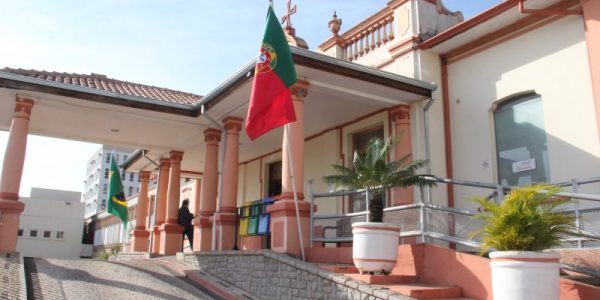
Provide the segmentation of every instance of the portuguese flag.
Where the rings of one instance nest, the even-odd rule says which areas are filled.
[[[256,66],[246,123],[246,132],[249,138],[253,140],[273,129],[296,120],[289,87],[296,82],[296,74],[290,50],[282,28],[272,8],[269,7],[266,26]]]
[[[112,155],[110,173],[109,171],[108,206],[107,211],[121,219],[121,220],[125,229],[128,219],[127,203],[125,199],[121,177],[118,169],[115,162],[114,155]]]

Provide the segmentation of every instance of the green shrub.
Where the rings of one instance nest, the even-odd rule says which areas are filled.
[[[97,258],[100,259],[104,260],[108,260],[109,255],[106,250],[102,249],[97,255]]]
[[[122,246],[121,244],[117,244],[117,245],[112,246],[110,252],[111,252],[110,254],[111,256],[115,256],[116,255],[122,251]]]
[[[499,204],[482,197],[478,197],[474,199],[484,210],[475,217],[483,220],[484,226],[475,232],[472,236],[481,236],[483,244],[479,254],[484,254],[492,248],[501,251],[539,251],[560,245],[562,235],[574,229],[575,216],[555,209],[560,205],[570,200],[556,195],[561,192],[561,188],[545,184],[536,184],[513,189],[505,198],[503,202]]]

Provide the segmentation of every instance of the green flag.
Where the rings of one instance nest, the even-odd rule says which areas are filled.
[[[112,214],[120,218],[125,229],[128,219],[127,203],[125,199],[121,177],[118,169],[115,162],[114,155],[111,155],[111,166],[109,174],[108,203],[108,207],[107,211]]]

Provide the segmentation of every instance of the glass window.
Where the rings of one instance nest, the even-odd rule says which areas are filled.
[[[29,236],[32,237],[37,237],[37,230],[30,230],[30,232]]]
[[[110,169],[106,168],[104,174],[104,178],[107,179],[108,179],[109,175],[109,170]]]
[[[64,237],[64,232],[62,231],[57,231],[56,234],[56,238],[59,239],[63,239]]]
[[[49,231],[45,230],[43,233],[43,238],[50,238],[51,236],[51,231]]]
[[[128,189],[128,195],[129,197],[133,195],[133,187],[130,186]]]
[[[110,163],[111,157],[110,153],[107,153],[106,156],[106,163]]]
[[[519,186],[539,182],[547,182],[550,178],[546,135],[542,102],[540,95],[534,94],[529,94],[516,97],[500,105],[494,113],[498,172],[499,184]]]
[[[383,126],[380,126],[369,129],[353,134],[353,146],[352,153],[350,156],[350,162],[352,162],[355,152],[362,154],[366,154],[367,146],[370,140],[375,139],[384,139],[384,130]],[[366,210],[366,203],[364,194],[356,194],[350,196],[350,204],[349,206],[350,212],[360,212]],[[386,203],[385,194],[384,195],[384,208]]]
[[[133,182],[134,177],[134,173],[129,173],[130,177],[129,175],[129,181],[132,182]]]
[[[106,194],[107,192],[108,185],[106,184],[104,184],[103,187],[103,194]]]
[[[23,236],[23,234],[24,230],[22,229],[18,229],[18,236]]]

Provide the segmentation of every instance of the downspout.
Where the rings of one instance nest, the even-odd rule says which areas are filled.
[[[419,0],[412,0],[412,15],[416,17],[413,18],[413,31],[419,39],[420,40],[421,33],[420,30],[419,5]],[[420,47],[419,49],[418,47],[414,49],[416,62],[415,71],[415,76],[418,80],[422,80],[421,63],[421,58]]]
[[[427,102],[423,108],[424,135],[425,152],[426,166],[426,174],[431,174],[431,162],[430,145],[429,122],[429,117],[428,112],[434,101],[433,94],[427,101]],[[428,228],[426,209],[425,205],[432,203],[432,197],[431,186],[427,186],[425,189],[426,197],[423,196],[423,189],[421,186],[421,195],[420,218],[420,224],[422,243],[426,243]]]
[[[205,105],[201,105],[201,115],[206,117],[215,127],[219,128],[222,132],[223,147],[221,147],[220,160],[220,168],[223,168],[224,165],[225,153],[227,146],[227,132],[226,128],[225,128],[209,115],[206,112]],[[221,206],[222,198],[223,179],[222,174],[222,170],[218,170],[218,189],[217,204],[216,208],[218,211]],[[214,216],[213,214],[212,235],[211,250],[216,252],[216,223],[214,220]]]

